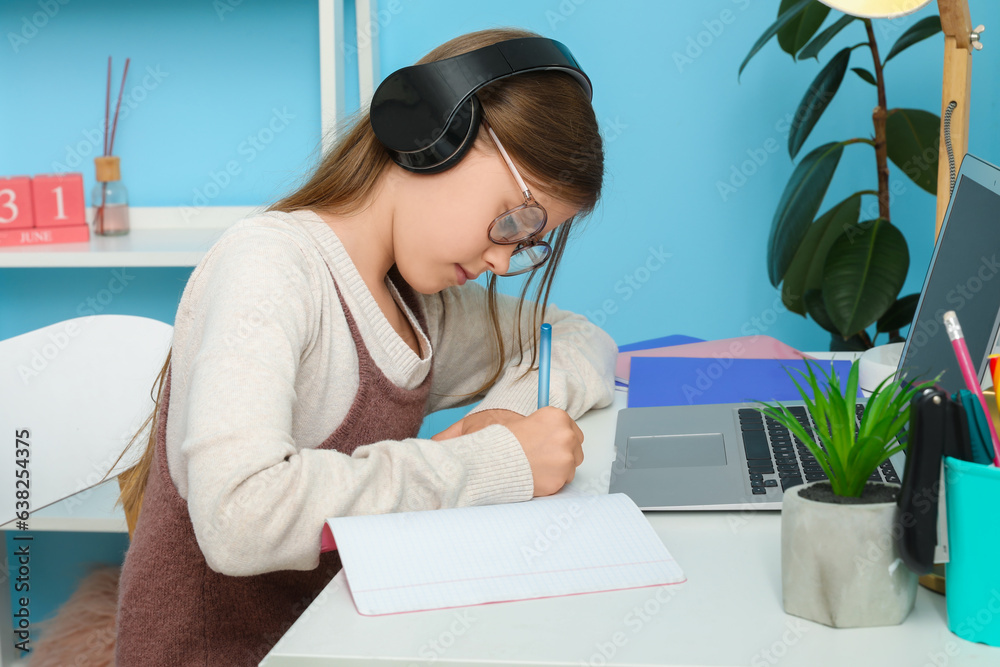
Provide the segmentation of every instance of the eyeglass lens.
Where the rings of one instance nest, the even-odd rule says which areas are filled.
[[[525,240],[543,229],[545,224],[546,218],[544,210],[536,206],[529,206],[511,211],[495,222],[490,231],[491,240],[500,243],[508,243]]]
[[[550,246],[538,244],[522,247],[515,251],[511,256],[508,269],[505,275],[513,275],[530,270],[542,264],[547,259],[550,252]]]

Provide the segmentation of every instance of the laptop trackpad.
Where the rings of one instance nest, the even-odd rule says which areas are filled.
[[[626,468],[662,468],[685,467],[723,466],[727,463],[723,437],[721,433],[699,434],[640,436],[629,437],[627,441],[626,458]]]

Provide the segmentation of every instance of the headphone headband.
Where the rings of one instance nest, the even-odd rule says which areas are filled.
[[[567,47],[558,41],[536,36],[502,41],[470,52],[442,60],[403,68],[392,73],[379,86],[371,101],[370,121],[376,136],[400,166],[415,172],[432,173],[444,170],[456,163],[472,144],[477,134],[481,111],[474,93],[491,82],[525,72],[548,70],[560,71],[572,76],[592,100],[592,84]]]

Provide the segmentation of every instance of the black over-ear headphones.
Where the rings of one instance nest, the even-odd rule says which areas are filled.
[[[560,71],[573,76],[592,100],[592,85],[567,47],[558,41],[537,37],[507,40],[447,59],[403,68],[392,73],[380,84],[371,101],[370,121],[375,134],[397,164],[411,172],[434,173],[445,170],[458,162],[473,143],[477,135],[481,116],[480,104],[474,93],[491,82],[520,73],[544,70]]]

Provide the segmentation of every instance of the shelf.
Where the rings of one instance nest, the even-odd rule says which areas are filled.
[[[196,266],[205,253],[229,226],[258,209],[251,207],[207,207],[199,210],[179,207],[132,207],[130,211],[130,233],[118,237],[102,236],[92,233],[87,243],[47,244],[0,248],[0,268],[112,267],[169,267]],[[87,220],[93,220],[93,209],[87,209]]]
[[[119,493],[117,478],[113,478],[69,497],[32,512],[28,520],[29,530],[36,531],[127,533],[127,526],[124,513],[121,507],[114,507]],[[0,530],[15,531],[14,521],[0,526]]]

